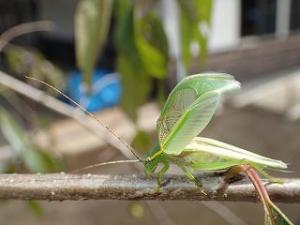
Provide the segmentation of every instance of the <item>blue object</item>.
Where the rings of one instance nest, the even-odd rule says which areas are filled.
[[[100,110],[104,108],[110,107],[118,104],[120,99],[121,92],[121,88],[119,79],[117,74],[110,70],[99,69],[94,72],[92,80],[92,90],[88,93],[83,82],[82,75],[79,71],[74,71],[70,73],[69,79],[67,85],[67,92],[71,98],[78,102],[90,112],[95,112]]]

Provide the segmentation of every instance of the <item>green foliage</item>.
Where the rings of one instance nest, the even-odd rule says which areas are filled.
[[[124,0],[120,1],[104,0],[81,0],[78,4],[75,16],[75,33],[77,60],[78,66],[84,75],[84,79],[86,84],[90,85],[92,75],[98,55],[102,52],[106,41],[110,22],[113,17],[114,24],[113,29],[114,41],[117,52],[117,63],[116,68],[121,75],[122,91],[121,105],[131,120],[136,121],[137,117],[137,109],[148,100],[150,93],[153,88],[153,78],[162,81],[167,77],[170,58],[168,42],[159,12],[160,1],[142,1]],[[193,42],[199,43],[200,51],[200,58],[203,60],[207,52],[207,35],[202,32],[199,28],[200,23],[205,24],[208,28],[210,20],[212,0],[193,0],[189,1],[181,0],[176,1],[180,7],[181,21],[182,59],[187,68],[191,59],[191,52],[190,47]],[[162,102],[164,93],[160,85],[158,91],[158,100]]]
[[[40,173],[55,171],[59,170],[61,164],[47,153],[39,150],[32,144],[29,137],[26,132],[12,116],[4,109],[0,109],[0,127],[3,134],[13,149],[22,161],[27,169],[31,172],[42,172]]]
[[[210,26],[211,15],[212,5],[212,0],[188,0],[190,1],[182,0],[178,0],[180,8],[181,19],[180,17],[181,36],[182,56],[185,65],[187,69],[190,64],[192,56],[191,51],[191,44],[196,43],[199,48],[200,64],[203,64],[205,57],[207,54],[207,49],[208,33]]]
[[[278,207],[273,204],[275,203],[270,202],[266,203],[268,204],[267,209],[266,207],[267,211],[265,214],[265,225],[293,225],[293,224],[281,211]]]
[[[133,202],[129,204],[129,211],[132,216],[136,218],[140,218],[144,217],[145,212],[143,211],[145,211],[143,205],[139,202]]]
[[[123,92],[121,102],[122,107],[130,118],[135,121],[137,118],[137,109],[140,105],[144,103],[148,95],[151,90],[151,82],[150,77],[146,75],[142,69],[138,67],[139,66],[134,67],[134,62],[130,62],[130,59],[125,56],[127,55],[120,55],[118,59],[118,70],[125,74],[121,78]]]
[[[121,75],[121,80],[123,89],[122,98],[122,107],[130,118],[135,121],[137,108],[146,101],[152,88],[151,76],[158,79],[164,79],[167,73],[168,48],[166,36],[162,27],[162,25],[157,14],[152,10],[143,15],[139,15],[139,7],[130,1],[117,1],[115,6],[116,8],[116,28],[114,33],[115,41],[117,47],[118,53],[117,68]]]
[[[75,29],[77,57],[77,62],[85,77],[85,81],[89,84],[91,81],[91,76],[94,69],[96,58],[102,52],[107,36],[109,25],[109,21],[113,18],[115,23],[113,27],[114,42],[117,49],[117,69],[121,76],[121,80],[123,89],[122,100],[122,107],[130,118],[135,122],[137,108],[144,103],[148,99],[152,86],[151,79],[155,79],[164,80],[168,74],[169,56],[168,42],[159,12],[160,1],[139,1],[127,0],[117,1],[95,0],[81,0],[78,5],[75,17]],[[207,37],[199,28],[199,23],[203,23],[209,26],[212,0],[199,0],[184,1],[178,0],[177,2],[180,7],[181,17],[181,34],[183,53],[183,58],[187,67],[191,57],[190,45],[195,41],[199,44],[201,57],[203,59],[206,54],[207,41]]]
[[[44,57],[41,53],[34,49],[26,48],[13,45],[9,45],[11,46],[5,48],[4,51],[8,67],[13,74],[20,75],[25,76],[23,75],[31,76],[37,79],[42,80],[56,87],[61,89],[64,84],[64,80],[62,71],[52,63],[46,59]]]
[[[160,79],[164,79],[167,73],[168,51],[168,46],[167,39],[164,32],[163,27],[159,18],[155,11],[151,10],[145,15],[135,15],[136,17],[133,22],[134,24],[134,36],[137,49],[140,58],[145,71],[151,76]],[[141,14],[138,9],[136,14]]]
[[[83,73],[85,81],[88,87],[91,85],[91,79],[92,75],[98,55],[101,54],[103,47],[106,42],[107,35],[109,30],[110,22],[111,18],[112,0],[82,0],[78,3],[75,15],[75,33],[76,49],[77,63],[79,67]]]
[[[151,148],[152,143],[151,136],[146,132],[142,130],[138,130],[131,144],[133,148],[140,152],[144,153]]]
[[[118,10],[122,12],[118,15],[115,36],[116,45],[119,51],[117,62],[117,70],[122,74],[121,79],[123,89],[121,103],[123,108],[129,117],[135,121],[137,116],[136,111],[139,106],[144,103],[151,89],[151,82],[150,78],[146,73],[143,66],[140,61],[141,60],[138,53],[136,45],[134,41],[134,27],[133,20],[134,22],[133,8],[133,4],[127,4],[126,7],[122,5],[125,9],[121,8],[121,6],[117,5],[120,9]],[[123,4],[127,1],[118,1],[118,4]]]
[[[44,211],[40,203],[40,202],[33,200],[30,200],[26,201],[26,204],[31,210],[34,214],[35,216],[40,217],[43,215]]]

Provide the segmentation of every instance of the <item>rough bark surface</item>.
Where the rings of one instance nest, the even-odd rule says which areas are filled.
[[[238,181],[231,180],[231,184],[226,185],[222,175],[214,174],[199,176],[199,179],[203,182],[206,195],[197,187],[183,176],[171,175],[165,177],[164,184],[158,190],[155,178],[148,178],[141,175],[126,175],[120,176],[87,174],[83,175],[67,174],[62,173],[58,174],[47,174],[43,175],[35,174],[34,175],[28,174],[6,174],[0,175],[0,199],[19,199],[26,200],[30,199],[55,201],[70,200],[105,199],[130,200],[198,200],[207,201],[211,200],[226,201],[258,201],[254,187],[248,182],[244,180]],[[300,179],[287,179],[284,184],[267,184],[268,191],[273,201],[286,202],[300,202]]]

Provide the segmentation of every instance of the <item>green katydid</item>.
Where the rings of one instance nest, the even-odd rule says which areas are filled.
[[[201,188],[201,184],[193,174],[194,170],[207,171],[226,170],[246,173],[256,188],[264,205],[266,215],[265,220],[266,225],[292,224],[287,218],[271,201],[264,187],[254,169],[271,180],[275,180],[266,173],[265,169],[271,168],[276,169],[287,169],[287,164],[281,161],[268,158],[245,150],[216,140],[197,136],[208,124],[216,110],[221,94],[239,89],[240,85],[230,74],[209,73],[190,76],[178,83],[168,97],[157,123],[157,129],[159,142],[159,146],[153,149],[146,154],[145,170],[147,174],[155,173],[160,163],[164,165],[157,174],[158,183],[160,186],[163,175],[168,169],[170,162],[172,162],[182,169],[186,176]]]
[[[275,225],[292,224],[287,218],[271,201],[264,186],[255,171],[256,170],[269,179],[275,181],[275,179],[270,176],[264,171],[268,169],[287,169],[287,164],[281,161],[268,158],[245,150],[213,139],[198,137],[198,135],[207,125],[210,121],[216,110],[221,97],[225,93],[240,89],[240,84],[231,75],[219,73],[204,73],[187,77],[177,84],[168,97],[157,122],[157,129],[159,145],[151,150],[145,155],[146,159],[140,161],[144,162],[145,170],[146,174],[157,174],[158,186],[160,186],[163,176],[167,171],[171,162],[181,168],[186,176],[202,189],[201,184],[194,175],[193,172],[198,171],[205,171],[228,170],[228,174],[235,174],[243,171],[250,179],[258,192],[266,213],[265,220],[265,225]],[[115,162],[101,163],[97,165],[115,164],[119,162]],[[164,167],[157,171],[161,163]],[[70,100],[81,108],[83,108],[72,100]],[[98,166],[93,165],[87,168]]]
[[[247,164],[251,165],[264,174],[264,169],[269,168],[285,169],[287,166],[284,162],[264,157],[259,155],[213,139],[197,137],[198,134],[204,129],[211,119],[217,108],[218,103],[222,94],[239,89],[241,85],[230,74],[211,73],[190,76],[178,83],[168,97],[157,123],[157,128],[159,143],[158,147],[147,153],[147,159],[145,164],[146,172],[152,174],[155,170],[160,162],[166,166],[161,170],[166,171],[170,160],[185,171],[194,170],[217,170],[229,168],[236,165]],[[161,171],[159,175],[164,175]]]

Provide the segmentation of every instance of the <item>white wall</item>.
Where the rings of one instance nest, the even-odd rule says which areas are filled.
[[[209,47],[211,52],[215,52],[229,50],[237,47],[240,41],[240,31],[241,15],[240,17],[241,9],[241,4],[240,0],[214,0],[213,6],[212,19],[212,25],[210,34]]]

